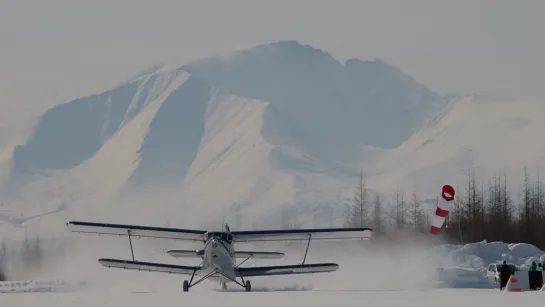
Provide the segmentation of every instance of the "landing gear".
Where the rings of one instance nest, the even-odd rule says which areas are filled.
[[[245,288],[246,292],[250,292],[251,290],[251,284],[249,280],[248,279],[245,283]]]
[[[184,279],[183,286],[183,290],[184,292],[188,292],[190,288],[203,281],[216,274],[218,274],[222,275],[233,282],[244,288],[247,292],[251,291],[251,285],[250,281],[244,281],[244,280],[243,276],[240,276],[242,283],[237,281],[237,280],[228,276],[224,274],[220,271],[219,270],[215,270],[207,274],[194,283],[193,281],[196,271],[195,269],[189,281],[185,280]],[[226,283],[222,281],[221,286],[222,284],[222,289],[226,289]]]

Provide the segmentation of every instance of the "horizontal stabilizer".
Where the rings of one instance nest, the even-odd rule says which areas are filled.
[[[237,275],[244,277],[261,276],[284,275],[300,274],[321,273],[331,272],[336,271],[339,267],[339,265],[334,263],[321,263],[317,264],[294,265],[282,266],[273,266],[255,267],[237,268]]]
[[[67,228],[73,232],[89,233],[115,235],[128,235],[130,230],[130,235],[133,237],[145,237],[162,238],[195,241],[203,241],[206,231],[200,230],[181,229],[133,225],[111,224],[87,222],[72,221],[72,222],[67,223]]]
[[[264,252],[244,251],[236,251],[235,253],[235,257],[238,258],[247,258],[251,256],[254,259],[279,259],[285,256],[285,254],[284,253],[276,252]]]
[[[284,257],[285,253],[273,252],[265,252],[243,251],[235,251],[235,258],[247,258],[251,256],[254,259],[279,259]],[[176,258],[202,258],[204,255],[204,250],[170,250],[166,253]]]
[[[267,230],[245,231],[236,231],[232,232],[235,242],[275,241],[304,240],[312,239],[310,240],[338,240],[359,239],[359,240],[371,238],[373,231],[371,228],[324,228],[322,229],[304,229],[282,230]]]
[[[183,274],[192,275],[195,270],[195,275],[199,275],[199,271],[201,270],[201,267],[187,266],[157,263],[134,261],[127,260],[111,259],[103,258],[98,260],[99,263],[104,266],[110,268],[117,268],[135,270],[143,271],[158,272],[178,274]]]
[[[199,258],[203,257],[204,253],[204,250],[170,250],[166,253],[173,257],[180,258]]]

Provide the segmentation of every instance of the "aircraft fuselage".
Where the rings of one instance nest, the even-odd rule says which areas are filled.
[[[232,282],[236,277],[235,268],[236,264],[234,256],[235,252],[230,233],[220,232],[215,233],[211,233],[207,235],[207,240],[204,247],[203,260],[203,272],[206,274],[216,270],[220,271],[228,277],[218,273],[211,276],[210,279],[224,283]]]

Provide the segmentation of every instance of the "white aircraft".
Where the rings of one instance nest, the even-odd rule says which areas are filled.
[[[307,254],[311,239],[318,240],[324,240],[369,239],[374,231],[370,228],[335,228],[313,229],[238,231],[231,231],[226,223],[224,232],[215,232],[211,231],[127,225],[74,221],[67,223],[67,228],[73,232],[90,233],[128,236],[133,260],[126,260],[102,258],[97,261],[105,267],[192,275],[190,279],[183,282],[183,291],[187,292],[190,288],[207,279],[219,281],[223,289],[227,288],[225,283],[233,282],[249,291],[251,290],[251,283],[243,278],[262,276],[333,272],[339,268],[338,264],[328,263],[305,264]],[[200,241],[204,243],[204,247],[199,250],[171,250],[166,253],[174,257],[182,257],[203,258],[200,266],[187,266],[159,263],[135,261],[131,237],[144,237],[163,238],[190,241]],[[275,259],[283,257],[284,253],[270,252],[235,251],[234,242],[292,241],[294,240],[308,240],[303,262],[296,265],[266,266],[258,267],[239,267],[250,258],[265,259]],[[235,258],[247,258],[237,265]],[[195,276],[201,276],[199,280],[193,281]],[[241,283],[236,279],[241,278]]]

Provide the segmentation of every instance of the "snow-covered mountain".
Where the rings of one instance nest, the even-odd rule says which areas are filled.
[[[14,154],[14,171],[19,172],[34,172],[44,170],[70,169],[89,159],[101,149],[103,144],[149,105],[156,95],[167,94],[151,124],[148,135],[141,148],[141,162],[131,181],[145,174],[155,179],[170,172],[176,173],[176,179],[184,179],[186,169],[172,169],[171,161],[163,161],[167,151],[178,160],[181,148],[188,151],[183,153],[186,164],[192,162],[205,131],[207,104],[214,99],[211,92],[229,93],[237,97],[258,100],[266,103],[261,134],[269,142],[278,147],[290,147],[295,144],[315,159],[314,168],[332,167],[336,160],[346,160],[344,147],[354,149],[364,144],[388,148],[393,148],[405,141],[422,122],[444,102],[442,98],[397,69],[379,60],[370,62],[349,59],[344,66],[328,54],[293,41],[288,41],[261,46],[235,53],[229,58],[219,57],[204,60],[169,71],[154,71],[101,94],[89,96],[55,107],[44,114],[27,144],[17,148]],[[164,88],[181,72],[189,74],[187,81],[168,91]],[[155,159],[160,152],[163,162],[161,167]],[[361,159],[351,152],[352,161]]]
[[[370,187],[386,192],[398,185],[421,188],[423,181],[426,193],[434,195],[439,186],[452,178],[465,154],[462,145],[482,154],[491,167],[501,167],[516,160],[504,150],[504,156],[493,155],[506,161],[497,166],[487,155],[517,142],[528,161],[535,162],[542,154],[540,142],[526,148],[520,134],[539,131],[543,123],[536,120],[541,106],[528,104],[524,110],[508,103],[481,102],[473,98],[449,99],[431,91],[408,75],[381,60],[367,61],[352,59],[343,64],[324,52],[294,41],[282,41],[199,61],[174,68],[153,68],[107,91],[62,104],[47,111],[40,119],[28,140],[14,149],[12,158],[5,160],[1,198],[12,214],[0,212],[0,221],[10,221],[10,227],[34,222],[50,231],[54,228],[64,231],[64,221],[68,219],[100,219],[104,221],[193,226],[214,225],[225,216],[235,221],[233,227],[282,227],[284,223],[301,223],[311,227],[339,225],[346,204],[351,201],[355,180],[361,168],[367,173]]]
[[[483,181],[484,188],[494,176],[501,176],[504,171],[507,176],[507,183],[515,200],[524,180],[524,167],[527,167],[531,180],[537,180],[539,170],[543,171],[545,164],[545,142],[541,141],[545,125],[541,115],[545,113],[545,104],[541,101],[511,101],[502,99],[473,96],[464,96],[452,99],[439,115],[432,118],[426,126],[395,149],[384,153],[379,164],[367,166],[368,173],[373,174],[374,183],[378,186],[386,187],[394,181],[408,191],[413,188],[428,194],[439,193],[438,184],[448,182],[459,186],[457,190],[463,191],[467,185],[468,169],[473,169],[479,182]]]

